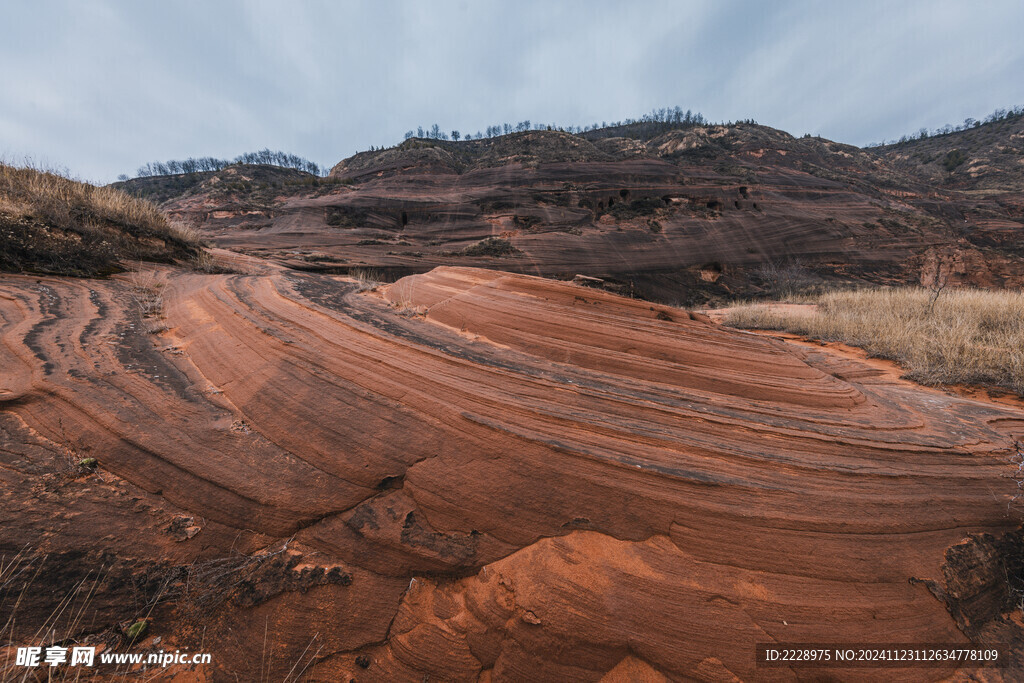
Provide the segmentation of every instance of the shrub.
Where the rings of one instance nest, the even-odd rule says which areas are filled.
[[[947,153],[942,162],[943,167],[949,172],[951,172],[967,160],[967,156],[959,149],[954,149]]]
[[[799,262],[780,263],[776,262],[764,262],[756,269],[754,274],[769,296],[779,298],[787,297],[811,292],[820,285],[821,281],[813,272]]]
[[[507,256],[520,252],[511,243],[508,239],[490,237],[463,249],[462,255],[469,256],[485,256],[500,257]]]
[[[648,197],[633,200],[629,202],[617,202],[606,211],[617,219],[627,219],[645,216],[655,215],[664,207],[664,203],[658,198]]]
[[[369,214],[368,210],[345,206],[338,207],[330,207],[326,208],[325,219],[328,226],[341,228],[354,228],[363,226],[369,218]]]

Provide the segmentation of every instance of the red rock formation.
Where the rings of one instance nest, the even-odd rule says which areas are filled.
[[[133,598],[154,612],[153,633],[214,652],[215,675],[282,678],[293,666],[318,680],[532,680],[789,679],[795,671],[754,667],[754,644],[773,641],[954,642],[1019,634],[1002,616],[1010,589],[992,578],[1012,562],[1016,518],[1009,515],[1008,447],[1024,430],[1022,413],[894,381],[855,361],[716,326],[700,316],[565,283],[487,270],[443,268],[397,281],[382,293],[358,292],[350,280],[265,267],[259,275],[217,275],[171,272],[162,290],[163,319],[143,318],[124,279],[91,281],[5,276],[0,282],[0,495],[6,512],[3,551],[50,552],[57,571],[35,579],[58,595],[98,565],[108,572],[95,591],[93,630],[139,615]],[[950,669],[832,670],[841,679],[917,680],[954,674]],[[99,459],[99,473],[52,471],[58,443]],[[18,620],[31,630],[47,617],[54,597],[32,592]]]
[[[813,280],[917,284],[939,256],[951,282],[991,286],[1022,286],[1024,280],[1017,240],[1022,223],[1013,203],[957,194],[898,170],[879,154],[816,138],[799,138],[762,126],[739,124],[667,131],[654,137],[595,139],[548,131],[518,133],[493,139],[457,142],[411,140],[389,150],[361,153],[336,165],[328,180],[291,178],[298,172],[255,167],[228,168],[164,202],[166,211],[196,223],[219,245],[272,257],[297,269],[345,273],[357,269],[379,269],[394,275],[424,272],[438,265],[467,265],[567,279],[579,274],[607,279],[660,301],[694,303],[708,298],[762,293],[773,286],[764,276],[763,266],[799,264]],[[140,179],[127,186],[163,198],[162,179]],[[478,248],[489,237],[508,241],[505,252]]]

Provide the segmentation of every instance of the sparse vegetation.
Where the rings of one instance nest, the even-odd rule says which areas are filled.
[[[84,644],[112,643],[106,636],[115,628],[130,643],[145,635],[153,608],[164,596],[165,585],[154,586],[156,593],[150,593],[145,581],[121,581],[111,586],[111,565],[107,564],[70,569],[67,553],[45,552],[26,544],[12,554],[0,554],[0,681],[40,680],[35,671],[16,662],[14,652],[17,647],[66,647]],[[102,617],[103,607],[97,604],[98,594],[112,589],[125,598],[140,599],[141,609],[136,616],[118,626],[109,623]],[[47,672],[41,677],[48,681],[84,679],[81,668],[52,667],[44,665]],[[119,667],[109,671],[112,678],[127,676],[127,669]],[[72,581],[63,581],[64,577],[73,577]]]
[[[954,149],[947,153],[942,162],[943,167],[950,173],[967,160],[967,156],[959,149]]]
[[[783,263],[773,261],[763,263],[755,270],[754,274],[758,282],[768,295],[774,298],[783,298],[812,293],[820,290],[822,280],[806,267],[797,261],[791,261]]]
[[[132,296],[139,308],[140,316],[146,324],[148,332],[155,333],[165,329],[161,322],[163,315],[163,289],[166,284],[166,273],[149,270],[135,270],[128,276],[128,280]]]
[[[916,140],[924,140],[930,137],[939,137],[983,126],[985,124],[1016,120],[1024,115],[1024,106],[1013,106],[1015,107],[997,109],[983,119],[966,118],[962,124],[955,125],[951,124],[932,130],[923,127],[915,134],[903,136],[898,140],[867,145],[867,147],[875,147],[891,145],[905,145]]]
[[[111,187],[99,187],[73,180],[53,172],[31,168],[21,168],[0,164],[0,271],[23,271],[82,276],[110,274],[121,269],[120,262],[131,259],[164,262],[197,257],[202,251],[197,233],[192,229],[170,222],[156,206]]]
[[[732,310],[724,324],[741,328],[784,330],[823,340],[843,342],[863,348],[871,355],[896,361],[906,368],[908,377],[924,384],[967,384],[1006,388],[1024,396],[1024,292],[969,289],[947,289],[936,299],[933,289],[909,288],[869,289],[827,293],[808,300],[817,304],[812,312],[761,305],[740,306]]]
[[[357,288],[357,292],[370,291],[374,290],[383,283],[384,277],[380,271],[373,269],[354,269],[349,273],[358,283]]]
[[[436,123],[425,129],[421,125],[415,130],[408,130],[404,135],[404,139],[451,140],[457,141],[461,138],[465,140],[492,138],[535,130],[557,131],[586,136],[591,139],[622,136],[631,137],[641,137],[647,135],[657,135],[668,129],[705,125],[709,123],[701,114],[676,106],[656,109],[635,119],[629,118],[623,121],[594,123],[586,126],[548,124],[524,120],[514,124],[506,122],[501,124],[488,125],[485,132],[470,133],[462,134],[454,129],[450,135]]]
[[[605,211],[620,220],[626,220],[639,217],[656,215],[663,209],[665,205],[660,199],[651,197],[645,197],[626,202],[627,201],[616,202]]]
[[[218,171],[231,165],[270,165],[299,170],[317,176],[325,172],[318,164],[293,154],[264,149],[259,151],[241,154],[232,160],[220,159],[211,157],[191,158],[148,163],[137,170],[137,177],[146,177],[185,174],[192,174],[200,172]],[[122,175],[119,180],[128,180],[127,175]]]
[[[400,315],[411,318],[425,316],[428,311],[428,307],[414,304],[415,281],[411,278],[406,277],[398,280],[387,287],[387,298],[391,301],[391,306]]]
[[[354,228],[363,226],[367,221],[369,217],[369,210],[346,206],[340,206],[338,207],[328,207],[325,211],[325,220],[328,226],[340,228]]]
[[[932,132],[922,131],[917,136],[904,137],[874,150],[875,154],[892,164],[897,171],[915,176],[928,183],[969,191],[982,190],[987,194],[1006,192],[1019,193],[1024,186],[1019,159],[1023,150],[1020,143],[1024,129],[1024,106],[998,110],[982,120],[967,119],[962,126],[948,126]],[[996,207],[986,206],[982,211],[990,210]],[[977,212],[970,212],[976,216],[982,216]]]
[[[481,241],[462,250],[462,254],[466,256],[481,256],[502,257],[511,255],[520,252],[512,244],[510,240],[502,238],[490,237]]]

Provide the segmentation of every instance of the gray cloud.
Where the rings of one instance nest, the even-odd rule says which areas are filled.
[[[107,181],[148,161],[197,155],[230,156],[269,145],[330,165],[362,148],[399,142],[404,130],[433,123],[471,133],[497,122],[528,120],[580,125],[635,116],[654,107],[678,104],[715,120],[752,118],[799,135],[808,132],[859,145],[1024,103],[1024,6],[1017,0],[983,2],[628,2],[503,2],[476,0],[433,2],[133,2],[42,2],[6,3],[0,37],[0,154],[15,161],[26,155],[96,181]]]

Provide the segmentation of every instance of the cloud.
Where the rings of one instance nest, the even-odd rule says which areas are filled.
[[[194,155],[230,156],[266,146],[287,150],[328,165],[369,146],[395,143],[408,128],[436,123],[465,132],[523,119],[581,125],[636,116],[653,107],[680,104],[716,120],[752,118],[799,135],[807,131],[857,145],[983,115],[996,108],[1024,103],[1024,42],[1024,6],[1017,1],[963,2],[677,2],[502,2],[483,0],[270,3],[261,1],[141,3],[111,0],[86,3],[45,1],[7,6],[0,39],[0,152],[11,158],[29,155],[69,167],[83,177],[105,182],[148,161]]]

